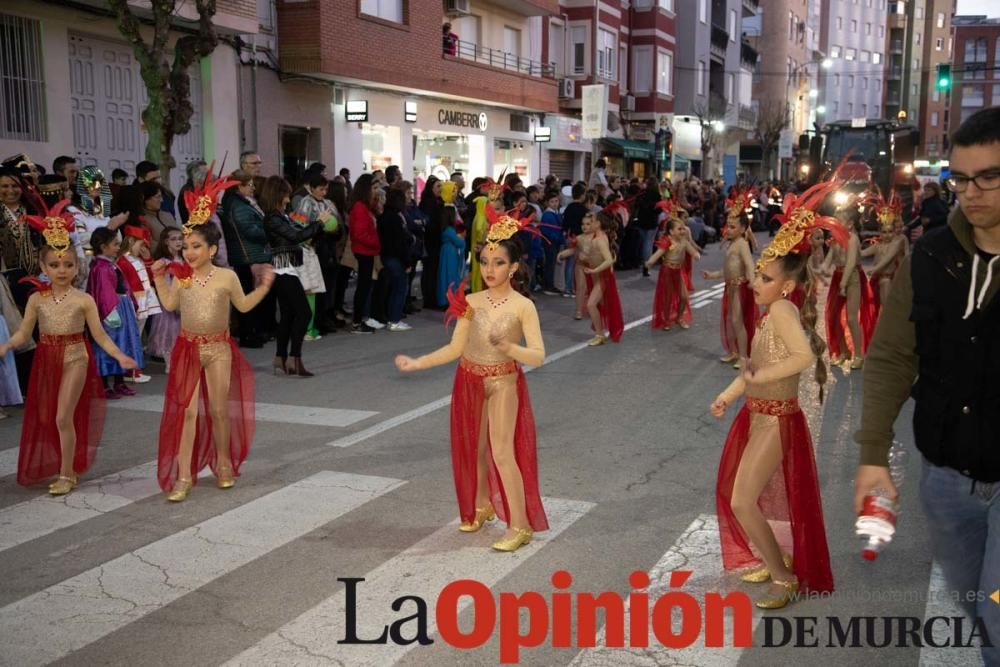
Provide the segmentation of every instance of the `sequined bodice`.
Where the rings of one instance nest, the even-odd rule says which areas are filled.
[[[682,244],[673,243],[669,249],[663,254],[663,261],[670,265],[677,266],[683,264],[686,252],[685,246]]]
[[[38,299],[38,324],[40,333],[47,335],[65,335],[83,332],[86,320],[84,308],[87,298],[84,292],[73,291],[65,299],[58,303],[50,296]]]
[[[740,279],[745,277],[740,245],[736,243],[731,243],[725,251],[723,273],[723,277],[727,282]]]
[[[590,234],[580,234],[576,240],[577,244],[578,258],[584,265],[589,265],[591,261],[591,257],[594,245],[593,236]]]
[[[783,340],[777,335],[770,317],[765,316],[758,327],[751,346],[751,359],[753,368],[759,370],[774,363],[787,359],[791,356],[787,347]],[[799,389],[799,373],[785,378],[771,382],[760,384],[753,383],[747,385],[746,395],[752,397],[768,399],[782,399],[797,398]]]
[[[496,333],[501,335],[512,343],[519,344],[523,335],[522,324],[516,312],[509,303],[496,309],[492,309],[488,306],[473,308],[473,312],[469,334],[463,354],[469,360],[479,364],[494,364],[510,361],[509,357],[498,351],[490,341],[490,335]]]
[[[217,278],[209,283],[207,287],[202,287],[192,280],[188,287],[179,289],[180,313],[180,320],[181,328],[192,333],[215,333],[228,330],[230,313],[230,295],[228,290],[220,285]]]

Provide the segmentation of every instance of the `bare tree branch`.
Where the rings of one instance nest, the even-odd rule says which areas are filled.
[[[767,170],[770,166],[770,156],[780,139],[781,132],[788,127],[790,119],[788,105],[785,100],[766,99],[761,101],[758,110],[754,130],[754,137],[760,143],[762,151],[762,169]]]

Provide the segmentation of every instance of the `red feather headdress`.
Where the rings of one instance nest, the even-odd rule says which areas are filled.
[[[61,200],[51,210],[42,202],[43,215],[25,215],[25,219],[32,228],[41,233],[47,246],[53,249],[57,256],[62,258],[72,245],[70,233],[74,231],[74,220],[72,215],[64,210],[70,204],[70,200]]]
[[[817,210],[826,197],[841,187],[842,183],[838,178],[828,181],[818,183],[799,195],[789,194],[784,197],[783,213],[775,217],[782,224],[769,246],[765,248],[757,264],[758,272],[767,264],[790,253],[805,254],[810,252],[809,237],[817,228],[831,232],[831,242],[846,247],[849,239],[849,230],[834,217],[818,215]]]
[[[876,187],[875,192],[868,192],[862,200],[863,205],[874,209],[881,229],[884,233],[892,232],[896,224],[901,221],[903,204],[901,200],[894,190],[890,192],[888,199],[883,196],[881,190]]]
[[[486,246],[491,250],[496,250],[500,241],[509,239],[518,232],[523,231],[543,238],[540,230],[530,224],[533,218],[533,212],[523,216],[517,211],[512,212],[500,213],[487,206],[485,210],[489,226],[486,237]]]
[[[185,262],[170,261],[166,269],[166,273],[177,279],[182,288],[189,288],[193,274],[193,270],[191,266]]]
[[[725,203],[725,208],[727,212],[727,218],[739,217],[743,212],[749,212],[758,193],[756,187],[751,186],[746,188],[734,189]]]
[[[214,160],[209,166],[204,183],[199,187],[184,193],[185,203],[190,213],[187,221],[183,224],[182,229],[185,236],[189,235],[194,227],[206,223],[215,211],[218,204],[219,194],[233,185],[237,185],[239,181],[225,180],[213,176]]]

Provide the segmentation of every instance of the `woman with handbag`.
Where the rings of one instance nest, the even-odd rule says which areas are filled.
[[[290,200],[291,186],[281,176],[271,176],[264,183],[259,199],[261,207],[265,214],[264,227],[272,253],[272,264],[275,276],[273,290],[276,296],[280,312],[280,317],[276,339],[276,352],[272,365],[275,373],[280,372],[309,378],[314,375],[303,367],[301,357],[301,349],[311,315],[309,305],[299,273],[303,263],[302,244],[319,235],[323,229],[322,223],[316,222],[303,226],[293,222],[285,212]]]

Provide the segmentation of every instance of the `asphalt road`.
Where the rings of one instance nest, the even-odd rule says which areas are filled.
[[[853,531],[851,500],[857,449],[850,438],[861,413],[861,372],[834,371],[822,408],[807,382],[802,388],[812,425],[837,592],[827,599],[804,599],[779,612],[725,621],[725,647],[707,648],[703,626],[688,649],[667,651],[650,632],[650,648],[556,648],[561,605],[552,594],[612,592],[627,599],[632,572],[649,573],[651,608],[662,593],[681,591],[701,602],[709,592],[757,591],[720,571],[714,500],[716,467],[732,412],[719,422],[706,409],[734,374],[719,358],[719,282],[696,279],[695,322],[690,331],[651,331],[648,322],[655,280],[631,271],[619,276],[628,330],[620,344],[586,349],[590,326],[572,319],[572,300],[542,295],[537,300],[549,362],[527,376],[537,423],[541,486],[553,529],[513,555],[488,550],[503,529],[495,522],[476,535],[459,534],[450,465],[447,401],[454,371],[452,365],[404,377],[391,364],[395,353],[422,354],[447,340],[439,312],[410,316],[414,331],[358,336],[339,333],[305,345],[304,361],[317,377],[304,379],[270,376],[270,350],[250,350],[247,356],[258,371],[258,432],[237,487],[221,492],[205,477],[183,504],[168,503],[155,484],[156,437],[164,382],[163,367],[152,366],[154,381],[139,388],[139,397],[113,403],[97,462],[76,492],[58,500],[14,483],[20,409],[0,426],[0,665],[64,664],[69,665],[493,665],[518,631],[514,596],[533,591],[535,637],[526,638],[517,658],[527,665],[798,665],[809,659],[826,665],[978,665],[978,651],[960,648],[868,647],[864,621],[856,621],[860,647],[836,648],[835,628],[851,628],[851,617],[876,617],[874,641],[882,637],[883,617],[955,616],[932,569],[923,518],[915,494],[919,466],[905,409],[898,435],[911,451],[897,538],[876,563],[863,562]],[[455,649],[438,634],[438,602],[449,583],[465,579],[481,582],[474,616],[470,597],[458,598],[457,633],[486,630],[477,649]],[[357,638],[371,640],[401,618],[397,639],[408,642],[417,634],[421,604],[422,598],[430,643],[342,644],[352,614]],[[814,627],[816,647],[765,647],[781,641],[783,625]],[[734,626],[753,629],[753,648],[733,648]],[[711,245],[696,272],[720,267],[720,247]],[[553,572],[570,572],[573,585],[561,592],[553,587]],[[670,586],[674,570],[690,570],[690,580]],[[589,615],[576,597],[573,625]],[[342,578],[357,578],[352,605]],[[528,610],[520,611],[520,632],[529,635]],[[604,615],[597,614],[595,628],[602,644]],[[495,609],[494,631],[484,625]]]

